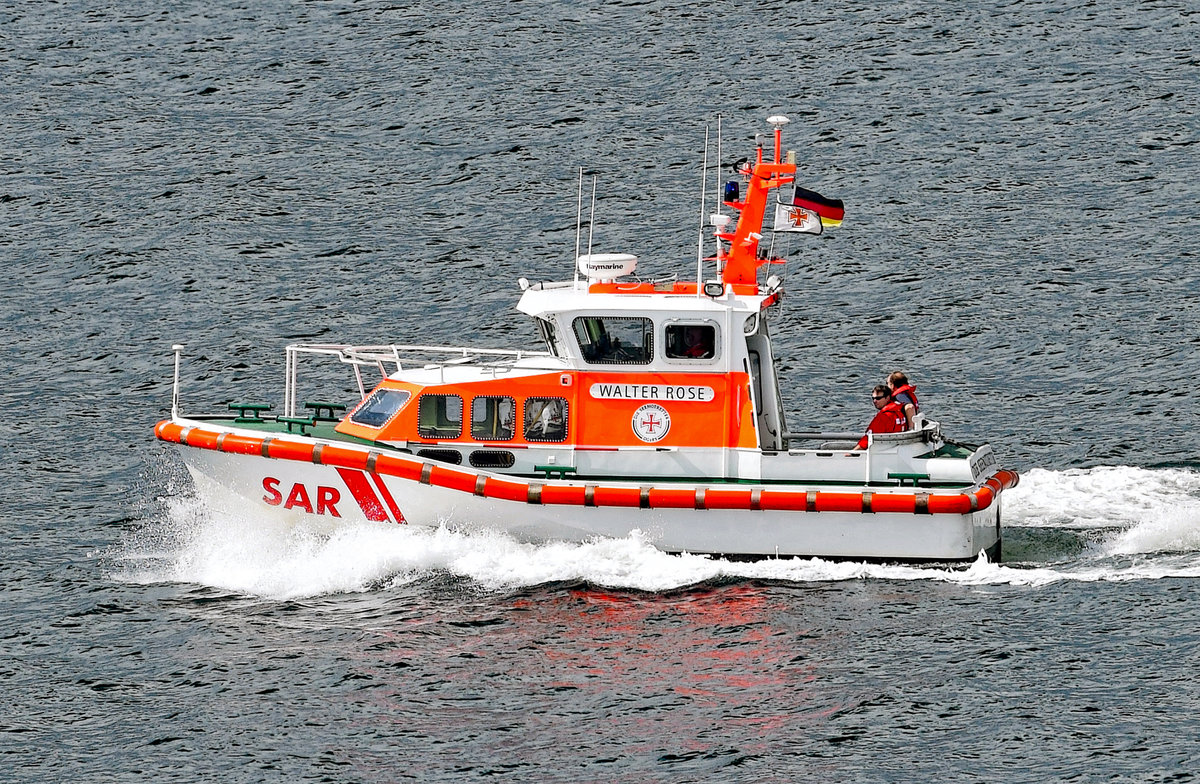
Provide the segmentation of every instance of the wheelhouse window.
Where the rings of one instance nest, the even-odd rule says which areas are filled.
[[[653,324],[650,319],[638,317],[613,317],[586,316],[574,318],[572,327],[585,361],[591,364],[649,364],[653,357]]]
[[[681,323],[668,325],[665,331],[666,356],[670,359],[690,359],[707,360],[715,357],[716,347],[716,329],[712,324]]]
[[[471,437],[476,440],[510,440],[514,437],[515,419],[515,403],[513,398],[505,396],[477,396],[471,402]]]
[[[419,398],[418,421],[418,435],[423,438],[446,439],[460,437],[462,430],[463,401],[458,395],[425,394]]]
[[[353,413],[350,417],[352,423],[374,428],[381,428],[401,409],[411,396],[409,391],[390,389],[376,389]]]
[[[564,441],[567,435],[567,399],[555,397],[530,397],[525,402],[524,425],[524,438],[529,441]]]

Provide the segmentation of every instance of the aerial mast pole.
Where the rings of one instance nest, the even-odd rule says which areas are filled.
[[[770,191],[794,181],[796,167],[794,163],[781,162],[782,145],[781,138],[782,127],[790,122],[783,115],[775,115],[768,118],[768,122],[774,126],[774,147],[772,160],[765,161],[761,145],[758,149],[755,161],[746,165],[740,172],[748,178],[745,197],[741,205],[741,213],[736,225],[722,278],[724,284],[757,289],[757,271],[763,262],[759,259],[758,252],[761,239],[764,219]]]
[[[704,152],[702,158],[702,183],[699,216],[697,257],[696,297],[702,296],[703,276],[703,263],[704,227],[707,175],[707,163],[709,140],[709,130],[706,126],[705,135]]]

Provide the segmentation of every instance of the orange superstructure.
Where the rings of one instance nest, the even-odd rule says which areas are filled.
[[[754,447],[755,439],[748,375],[741,373],[727,374],[576,372],[541,374],[512,379],[441,383],[424,385],[389,379],[376,388],[409,394],[416,405],[406,405],[379,427],[365,426],[348,417],[336,425],[337,432],[367,440],[423,446],[456,444],[504,446],[516,448],[557,443],[577,448],[613,448],[643,444],[632,429],[614,428],[612,423],[629,421],[638,408],[652,402],[672,406],[671,428],[657,444],[662,447]],[[552,421],[543,422],[540,411],[524,415],[529,409],[562,401]],[[421,423],[422,398],[438,398],[424,409],[431,416]],[[741,401],[729,408],[728,400]]]

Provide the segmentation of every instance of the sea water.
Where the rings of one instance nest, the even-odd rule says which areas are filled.
[[[0,779],[7,781],[799,781],[1190,781],[1200,761],[1194,730],[1200,663],[1200,446],[1196,434],[1200,291],[1196,268],[1198,15],[1187,3],[909,3],[882,7],[725,3],[416,2],[86,3],[15,3],[0,12],[0,187],[4,437]],[[183,411],[222,411],[230,400],[279,400],[287,342],[534,345],[534,332],[514,309],[517,276],[553,280],[571,276],[579,167],[599,178],[594,251],[637,253],[645,277],[694,274],[705,128],[711,135],[708,195],[779,112],[805,186],[847,202],[844,226],[782,245],[786,298],[771,327],[791,430],[854,430],[870,419],[869,388],[898,367],[916,382],[924,408],[954,439],[990,443],[1022,482],[1002,496],[1005,560],[946,568],[770,559],[749,563],[656,552],[650,532],[574,545],[520,543],[500,533],[352,526],[330,532],[273,526],[243,509],[201,505],[174,450],[152,438],[171,401],[172,343],[184,343]]]

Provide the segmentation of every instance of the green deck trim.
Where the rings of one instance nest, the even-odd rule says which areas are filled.
[[[575,467],[563,465],[552,464],[548,465],[535,465],[535,470],[544,473],[546,479],[555,478],[551,475],[557,474],[559,479],[564,479],[568,473],[573,474],[578,470]]]
[[[331,421],[335,422],[340,421],[340,417],[336,416],[337,412],[344,412],[348,408],[342,404],[323,401],[305,401],[303,404],[304,407],[312,410],[312,419],[315,421]],[[324,414],[325,410],[329,413]]]
[[[934,451],[919,455],[914,459],[930,459],[946,457],[957,459],[967,459],[976,451],[963,445],[946,443]]]
[[[889,479],[893,479],[898,480],[900,486],[904,486],[905,481],[911,481],[913,487],[917,487],[919,482],[928,481],[931,476],[927,473],[905,472],[889,472],[887,475]]]
[[[238,415],[235,420],[237,423],[257,422],[262,420],[261,413],[271,410],[273,404],[267,403],[238,403],[232,402],[228,404],[230,410],[238,410]]]
[[[270,418],[242,420],[220,415],[189,415],[185,418],[212,423],[217,425],[278,434],[288,434],[289,430],[286,422],[280,422],[275,417]],[[365,445],[395,451],[409,451],[374,441],[334,431],[337,422],[321,420],[313,422],[305,428],[305,436],[319,439]]]
[[[298,428],[300,435],[308,435],[306,428],[311,428],[314,424],[314,419],[311,417],[295,417],[277,416],[276,421],[285,424],[289,433],[295,432],[294,428]]]

